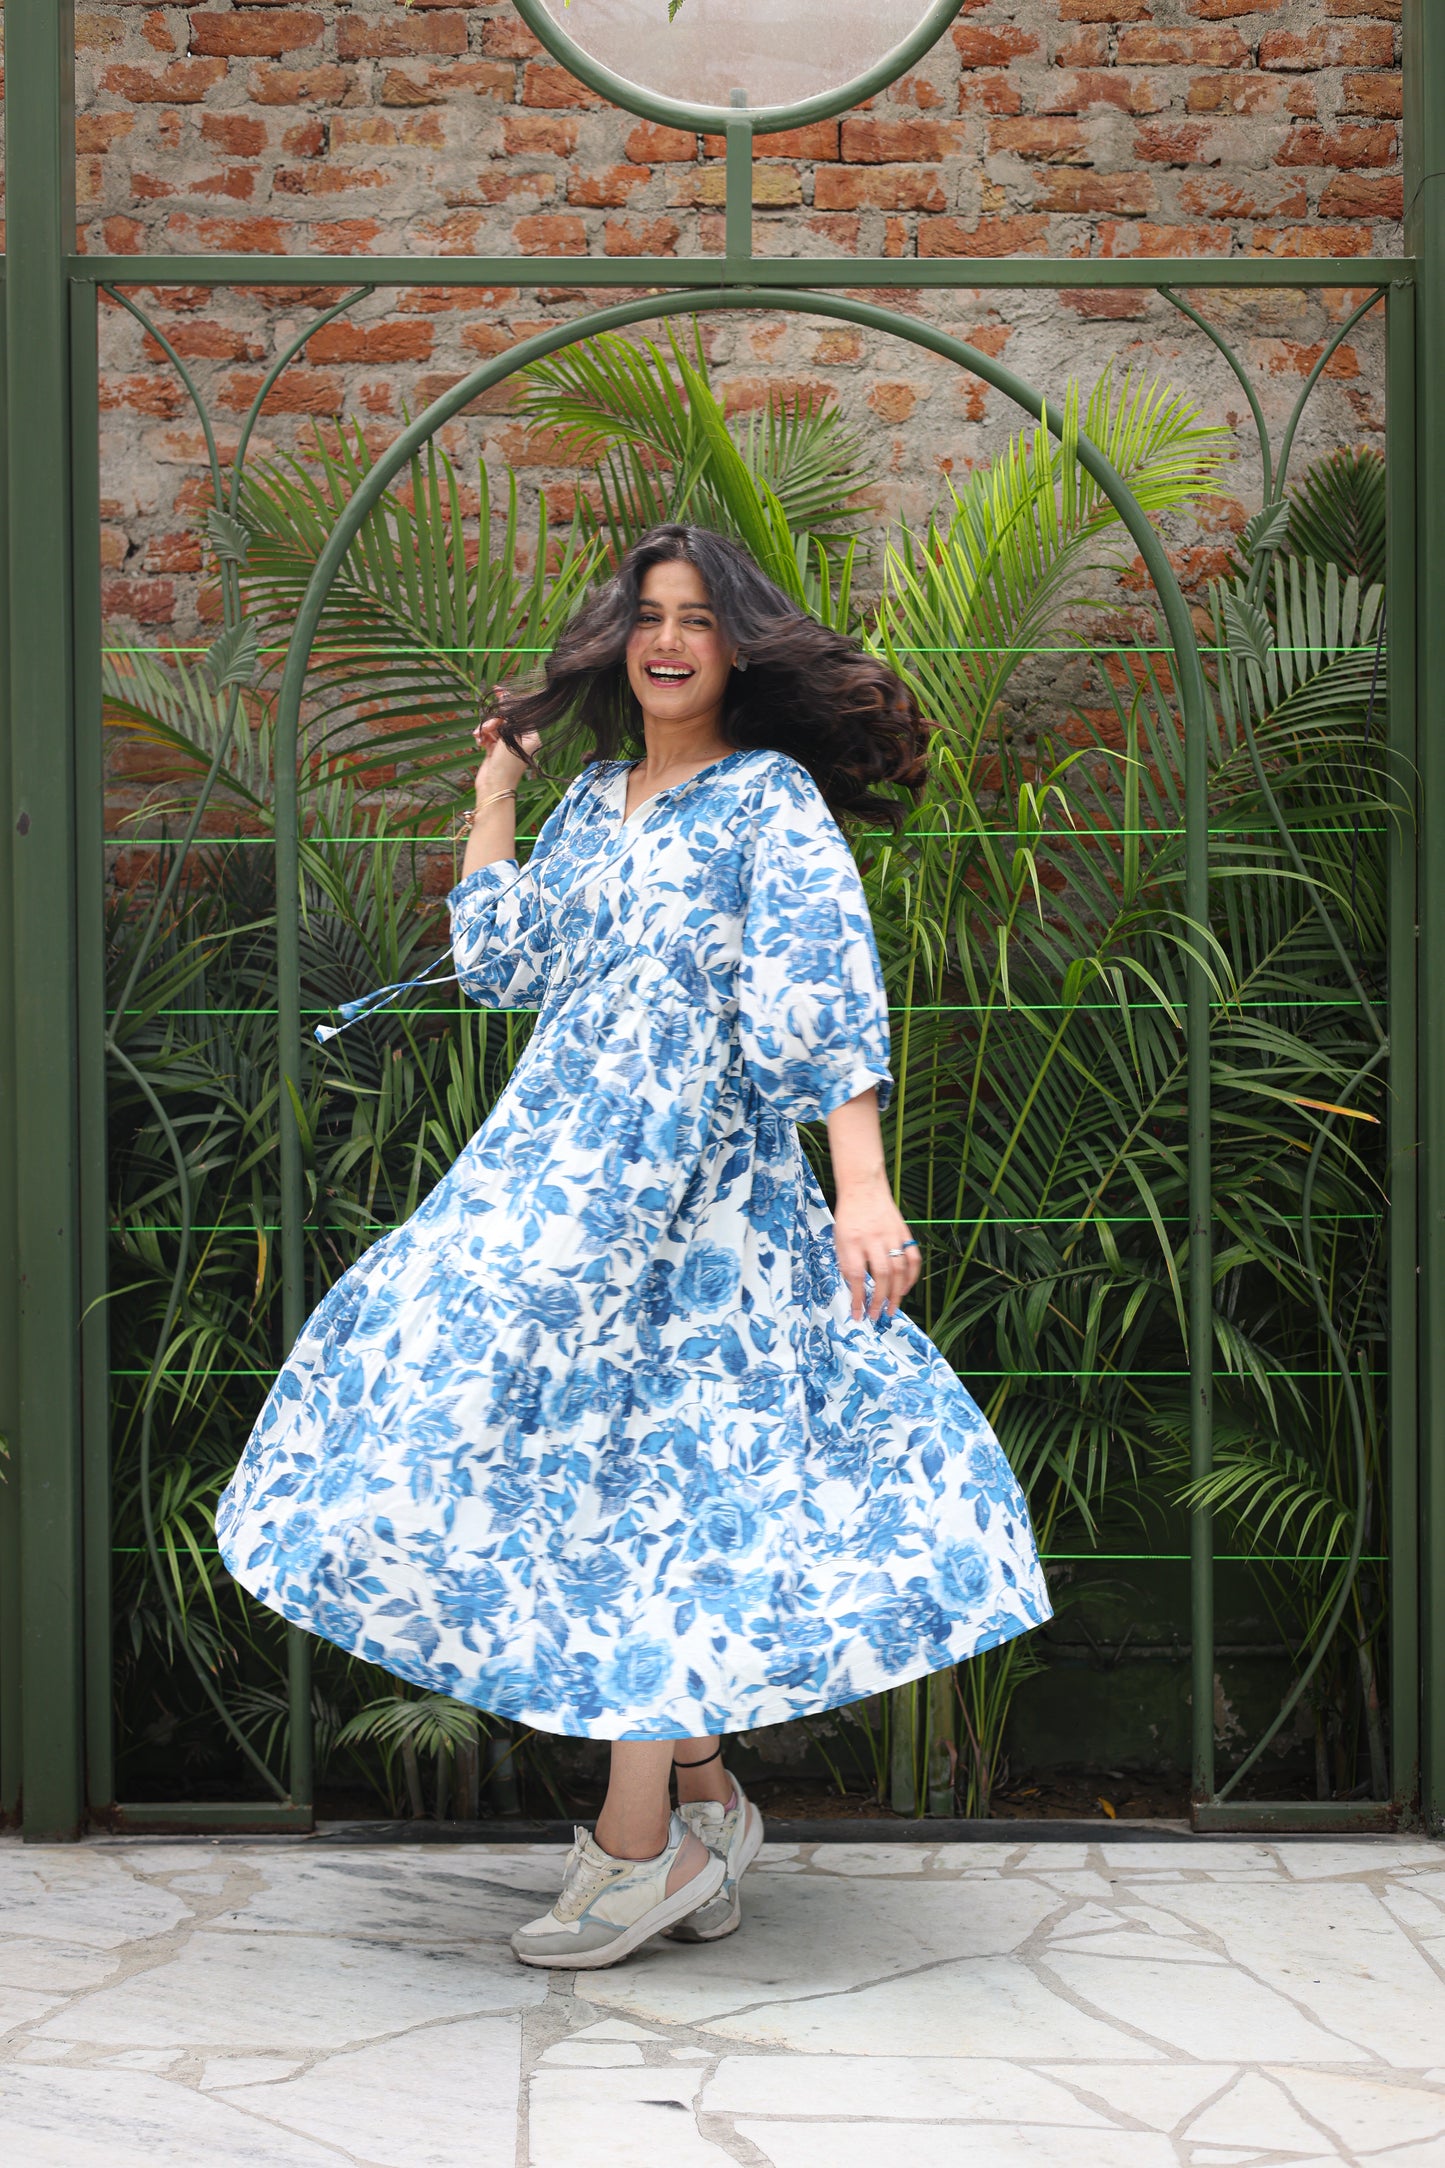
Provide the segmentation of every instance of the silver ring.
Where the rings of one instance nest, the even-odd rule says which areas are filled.
[[[891,1257],[900,1257],[906,1254],[909,1249],[917,1249],[919,1246],[916,1240],[911,1239],[902,1246],[890,1249],[887,1254]]]

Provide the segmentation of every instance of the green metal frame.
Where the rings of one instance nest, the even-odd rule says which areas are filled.
[[[14,1246],[16,1303],[0,1303],[0,1428],[19,1445],[0,1491],[0,1812],[22,1803],[27,1837],[69,1836],[114,1810],[110,1733],[109,1447],[106,1419],[104,1101],[96,310],[101,287],[147,323],[133,291],[150,285],[353,287],[276,362],[252,409],[317,328],[373,288],[430,284],[652,289],[545,333],[472,372],[407,427],[369,473],[318,564],[289,649],[278,707],[276,809],[279,1034],[283,1074],[301,1078],[295,751],[307,663],[328,587],[366,513],[413,452],[467,403],[540,356],[600,331],[689,311],[765,309],[840,318],[920,345],[978,376],[1053,428],[1062,412],[1001,364],[909,316],[831,289],[1155,288],[1214,340],[1263,418],[1236,358],[1180,291],[1207,288],[1380,289],[1388,312],[1391,588],[1389,735],[1403,814],[1391,842],[1391,1404],[1393,1795],[1391,1802],[1239,1803],[1215,1787],[1213,1718],[1213,1539],[1208,1512],[1195,1513],[1191,1533],[1195,1819],[1199,1828],[1369,1827],[1420,1814],[1432,1830],[1445,1822],[1445,1398],[1436,1334],[1417,1332],[1418,1309],[1445,1275],[1445,1039],[1416,1031],[1416,976],[1445,954],[1445,868],[1416,863],[1416,820],[1445,819],[1445,754],[1423,708],[1445,673],[1445,613],[1416,606],[1445,579],[1442,422],[1416,392],[1445,357],[1445,282],[1437,137],[1445,131],[1445,25],[1427,21],[1427,0],[1407,0],[1411,258],[1311,261],[758,259],[752,251],[752,138],[842,111],[910,66],[957,14],[957,0],[938,0],[906,42],[865,77],[806,105],[751,111],[683,107],[624,84],[581,54],[534,0],[515,0],[528,25],[588,86],[652,120],[726,135],[725,253],[694,259],[378,259],[73,256],[70,0],[9,0],[8,22],[10,253],[0,291],[0,387],[7,424],[0,452],[0,632],[9,613],[8,672],[0,686],[8,812],[0,827],[0,881],[10,885],[14,950],[0,954],[0,1083],[10,1118],[0,1142],[0,1244]],[[1079,459],[1115,504],[1153,579],[1168,629],[1186,732],[1186,898],[1191,919],[1208,914],[1207,697],[1191,617],[1161,543],[1125,485],[1094,446],[1080,443]],[[1209,985],[1201,963],[1188,979],[1191,1443],[1195,1474],[1209,1471],[1212,1427]],[[310,1817],[309,1641],[291,1632],[292,1760],[284,1798],[201,1810],[162,1802],[123,1810],[133,1826],[305,1827]],[[294,1337],[305,1313],[300,1137],[282,1116],[283,1330]],[[1263,437],[1268,495],[1282,490],[1293,421],[1276,464]],[[1301,406],[1352,318],[1337,331],[1301,393]]]

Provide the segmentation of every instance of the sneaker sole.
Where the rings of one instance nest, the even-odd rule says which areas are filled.
[[[685,1926],[685,1920],[667,1931],[673,1939],[692,1942],[710,1942],[724,1938],[737,1930],[741,1922],[740,1887],[742,1876],[755,1860],[764,1843],[764,1820],[758,1809],[750,1801],[749,1815],[738,1851],[738,1861],[734,1878],[732,1904],[729,1915],[723,1924],[706,1930],[695,1928],[690,1932],[679,1933],[678,1926]]]
[[[589,1952],[528,1953],[512,1945],[517,1960],[532,1967],[579,1970],[602,1969],[622,1960],[649,1939],[681,1921],[717,1894],[727,1876],[725,1863],[713,1855],[708,1866],[673,1895],[619,1933],[612,1942]]]

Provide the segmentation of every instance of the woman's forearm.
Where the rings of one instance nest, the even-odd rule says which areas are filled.
[[[871,1089],[836,1109],[826,1117],[835,1187],[838,1192],[864,1190],[880,1185],[889,1188],[876,1091]]]
[[[490,791],[479,783],[476,808],[471,817],[462,865],[463,878],[485,866],[514,858],[516,854],[516,786],[495,781]]]

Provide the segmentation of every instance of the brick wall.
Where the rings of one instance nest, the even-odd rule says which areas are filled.
[[[414,254],[423,281],[430,261],[465,252],[659,255],[720,249],[723,176],[718,143],[641,123],[600,103],[541,53],[505,0],[214,1],[190,8],[103,0],[79,16],[81,245],[92,251],[238,250],[257,257],[258,288],[226,295],[176,288],[144,297],[198,371],[223,422],[243,410],[276,343],[304,320],[306,297],[264,285],[266,258],[301,251]],[[759,248],[767,253],[933,257],[1200,255],[1330,257],[1399,249],[1400,0],[967,0],[954,29],[906,79],[855,116],[762,141],[756,181]],[[833,390],[874,442],[880,512],[919,515],[1016,420],[998,397],[908,347],[837,325],[762,317],[712,320],[708,342],[736,403],[760,402],[780,382]],[[188,627],[204,611],[194,517],[203,492],[200,438],[173,377],[132,323],[109,310],[103,331],[107,610],[116,627]],[[586,304],[557,291],[458,293],[427,284],[373,299],[315,341],[273,401],[260,450],[295,443],[311,422],[355,412],[378,443],[461,370]],[[1154,297],[1131,293],[1007,296],[965,292],[895,302],[966,335],[1048,390],[1115,360],[1156,370],[1199,395],[1214,418],[1248,423],[1236,387],[1201,337]],[[1246,352],[1271,414],[1281,413],[1347,298],[1278,293],[1205,303]],[[1376,438],[1384,423],[1378,331],[1367,328],[1331,364],[1301,449]],[[564,510],[571,480],[528,443],[501,394],[448,432],[455,451],[515,463]],[[1259,483],[1243,428],[1228,502],[1179,545],[1186,572],[1206,572]]]

